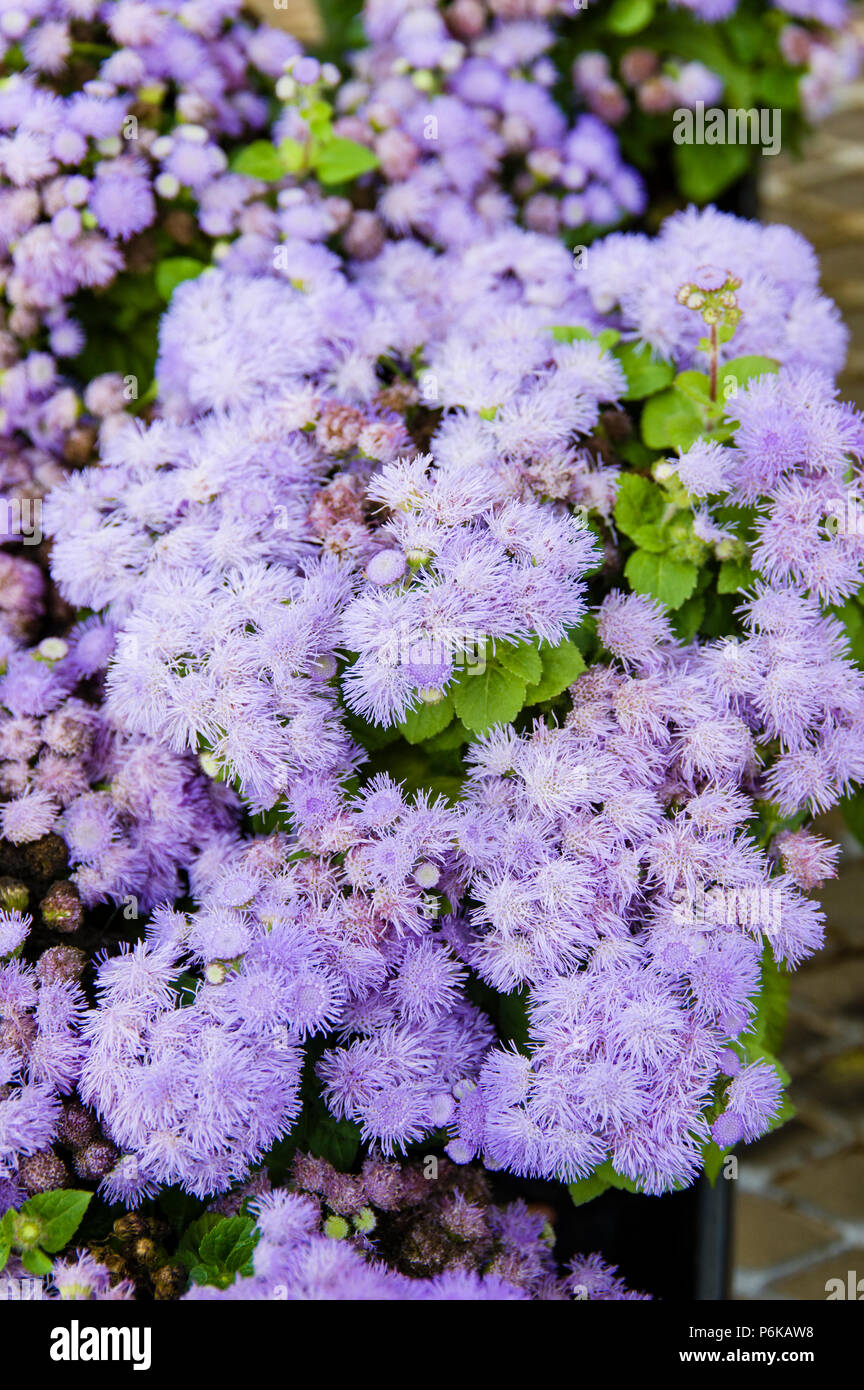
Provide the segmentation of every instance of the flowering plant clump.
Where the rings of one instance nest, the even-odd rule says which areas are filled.
[[[96,228],[81,218],[68,254],[97,238],[111,265],[109,297],[132,271],[117,248],[174,216],[152,199],[182,202],[198,253],[183,266],[149,260],[140,280],[165,291],[150,399],[129,410],[122,367],[69,352],[70,413],[44,434],[45,335],[75,302],[81,324],[95,323],[97,295],[9,272],[11,338],[35,345],[3,378],[43,384],[10,415],[11,495],[45,502],[35,560],[22,527],[9,531],[0,635],[0,1262],[49,1276],[60,1298],[639,1299],[599,1256],[579,1257],[561,1274],[540,1212],[496,1197],[495,1174],[567,1185],[577,1207],[611,1187],[654,1196],[683,1188],[792,1114],[779,1054],[788,974],[821,946],[824,916],[811,893],[836,872],[838,850],[811,829],[812,818],[842,800],[853,820],[864,769],[861,492],[862,418],[836,397],[847,335],[802,237],[707,208],[672,215],[655,234],[597,230],[641,206],[643,191],[595,114],[570,125],[554,101],[553,34],[543,15],[490,17],[460,0],[443,15],[434,6],[368,8],[369,41],[346,80],[286,39],[261,57],[268,35],[237,14],[149,4],[45,9],[43,27],[9,36],[19,68],[0,99],[46,117],[15,157],[53,161],[8,254],[39,232],[53,180],[86,182]],[[152,118],[146,153],[52,147],[57,102]],[[119,45],[79,92],[66,61],[88,24]],[[125,178],[140,180],[141,228],[108,225],[103,205],[132,216],[136,198],[101,195]],[[585,257],[563,244],[562,227],[590,239]],[[442,138],[423,149],[425,112]]]
[[[535,145],[522,186],[530,198],[525,214],[545,230],[572,227],[576,208],[585,207],[587,222],[607,223],[617,189],[627,186],[616,177],[594,182],[603,173],[588,154],[590,143],[611,153],[619,147],[628,166],[701,204],[719,196],[752,170],[758,142],[673,143],[676,116],[700,106],[753,112],[759,128],[760,112],[776,112],[768,152],[798,147],[806,129],[833,111],[838,88],[860,72],[862,39],[853,6],[846,0],[592,0],[417,0],[410,4],[384,0],[330,0],[323,7],[330,45],[343,40],[351,19],[350,39],[370,44],[356,56],[348,92],[352,103],[377,67],[385,76],[380,118],[391,157],[412,158],[409,145],[393,136],[389,106],[399,112],[421,107],[418,95],[451,91],[483,114],[503,114],[502,135],[516,149],[527,123],[534,126]],[[587,138],[574,143],[573,159],[558,159],[555,126],[535,124],[548,93]],[[495,70],[505,66],[520,76],[520,93]],[[413,133],[404,116],[398,117],[399,133]],[[565,192],[563,202],[554,197],[559,179]]]
[[[771,155],[783,144],[797,148],[807,127],[824,119],[834,108],[838,86],[855,78],[861,64],[861,37],[853,7],[844,0],[666,0],[644,6],[624,0],[609,7],[592,2],[566,24],[559,21],[562,51],[555,57],[563,69],[568,58],[574,87],[589,108],[617,131],[628,157],[645,171],[669,162],[669,143],[676,112],[699,106],[774,113],[776,140],[766,146]],[[747,143],[675,144],[671,172],[682,195],[702,202],[715,198],[753,168],[754,146]]]

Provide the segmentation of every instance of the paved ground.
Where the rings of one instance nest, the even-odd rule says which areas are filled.
[[[768,1140],[740,1151],[735,1206],[733,1297],[771,1300],[826,1299],[829,1279],[864,1290],[864,856],[847,836],[840,878],[822,893],[830,921],[827,949],[796,975],[791,991],[789,1025],[783,1057],[792,1077],[791,1093],[799,1114]],[[839,109],[812,138],[802,161],[782,155],[765,163],[761,189],[764,219],[786,222],[803,231],[821,258],[824,290],[839,303],[853,335],[847,370],[841,381],[843,395],[864,406],[864,82],[844,93]],[[313,0],[289,0],[278,10],[270,0],[251,0],[253,8],[308,40],[320,32]],[[829,819],[825,832],[837,839],[844,837],[842,822]]]

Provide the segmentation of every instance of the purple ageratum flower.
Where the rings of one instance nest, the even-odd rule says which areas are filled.
[[[671,628],[660,603],[640,594],[623,595],[620,591],[615,591],[602,602],[598,616],[598,634],[604,646],[619,660],[643,673],[660,661],[663,648],[672,642]]]
[[[611,235],[595,246],[580,285],[594,309],[608,316],[627,336],[643,341],[682,368],[702,365],[697,345],[704,326],[700,316],[676,302],[679,287],[698,279],[700,268],[708,264],[730,270],[743,282],[736,294],[742,314],[734,339],[734,355],[754,353],[771,357],[794,369],[814,368],[830,377],[842,367],[847,338],[835,306],[818,293],[818,265],[809,244],[791,229],[746,222],[712,208],[701,210],[691,208],[666,220],[656,240],[641,234]]]
[[[0,806],[0,833],[13,844],[23,844],[35,841],[51,831],[57,819],[58,809],[56,801],[44,791],[32,790]]]
[[[155,202],[144,170],[135,164],[117,160],[97,165],[96,176],[89,198],[90,209],[99,225],[111,236],[125,240],[150,225],[155,216]]]
[[[128,1281],[122,1281],[112,1286],[110,1270],[85,1251],[77,1251],[75,1259],[55,1260],[51,1274],[52,1282],[60,1299],[65,1301],[123,1299],[132,1299],[135,1295],[134,1285]]]
[[[14,910],[10,911],[0,911],[0,958],[7,957],[15,953],[26,938],[33,919]]]
[[[726,1108],[721,1116],[715,1121],[712,1132],[715,1140],[722,1147],[729,1147],[740,1141],[751,1142],[766,1130],[771,1120],[777,1116],[781,1104],[782,1082],[777,1070],[764,1061],[757,1061],[742,1068],[729,1083],[726,1099]]]

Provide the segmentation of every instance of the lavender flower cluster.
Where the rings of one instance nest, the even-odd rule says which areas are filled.
[[[273,83],[301,50],[294,39],[280,31],[242,21],[239,0],[177,6],[166,3],[102,3],[98,0],[36,0],[21,6],[6,6],[0,18],[0,44],[8,71],[0,96],[0,262],[4,307],[0,344],[0,489],[7,504],[0,525],[20,534],[20,517],[9,502],[40,498],[58,476],[57,459],[77,465],[87,460],[100,416],[126,408],[146,383],[110,381],[107,406],[105,387],[93,382],[84,400],[74,364],[87,346],[86,323],[76,316],[76,307],[109,288],[123,272],[151,271],[156,259],[155,231],[181,247],[199,235],[188,209],[227,168],[231,143],[266,124]]]
[[[451,1156],[574,1181],[605,1163],[651,1192],[693,1180],[706,1141],[756,1137],[780,1110],[779,1073],[748,1044],[764,949],[792,966],[819,947],[822,916],[747,831],[766,800],[785,818],[825,808],[862,776],[862,686],[840,626],[819,605],[861,582],[858,542],[829,551],[840,577],[817,584],[799,528],[783,522],[783,488],[837,489],[861,435],[857,416],[837,403],[821,371],[841,356],[844,333],[818,291],[807,247],[784,230],[750,228],[712,212],[675,219],[658,239],[615,237],[597,248],[586,285],[544,311],[543,267],[525,284],[517,273],[537,234],[508,232],[477,292],[490,335],[481,345],[470,305],[446,323],[424,276],[403,321],[428,337],[420,367],[386,386],[376,368],[385,329],[364,354],[322,326],[360,315],[370,285],[384,326],[408,265],[437,259],[408,243],[361,269],[353,287],[328,257],[304,289],[223,269],[180,289],[163,325],[160,377],[171,418],[114,434],[102,468],[78,476],[51,497],[55,579],[71,600],[105,607],[121,631],[108,682],[108,710],[119,725],[199,755],[210,775],[229,769],[252,808],[278,807],[291,837],[236,846],[217,873],[195,877],[196,914],[157,913],[147,943],[101,967],[102,1004],[87,1019],[82,1094],[125,1156],[105,1190],[132,1203],[178,1180],[199,1193],[226,1189],[295,1119],[303,1040],[340,1033],[317,1065],[326,1104],[387,1154],[451,1125]],[[347,791],[365,753],[345,728],[339,702],[385,724],[447,690],[466,630],[499,642],[556,642],[580,622],[598,547],[562,499],[604,471],[575,453],[625,386],[619,362],[593,340],[561,344],[547,330],[564,309],[641,341],[692,367],[703,352],[689,311],[672,294],[711,245],[741,270],[742,348],[764,350],[759,296],[773,308],[773,350],[790,364],[739,393],[734,444],[698,443],[668,463],[694,500],[702,535],[722,546],[714,502],[761,500],[767,509],[752,557],[768,579],[744,605],[745,635],[697,647],[679,644],[657,604],[612,590],[595,614],[605,660],[574,683],[564,726],[504,727],[470,747],[464,800],[454,808],[422,796],[412,804],[385,774]],[[489,1020],[463,996],[467,966],[500,994],[527,991],[529,1051],[500,1050]],[[224,399],[216,352],[238,341],[252,403]],[[419,400],[426,371],[439,378],[431,438]],[[181,1008],[171,980],[190,966],[202,986]],[[708,892],[726,905],[707,933],[695,903]],[[776,391],[797,402],[785,436],[776,438]],[[820,857],[801,831],[782,864]],[[286,536],[267,522],[282,506],[295,519]],[[407,453],[421,424],[432,455]],[[787,536],[786,568],[765,549]],[[402,632],[410,638],[407,658],[387,647]],[[438,259],[456,269],[472,256],[446,251]],[[594,492],[607,511],[615,474]],[[776,271],[778,242],[798,259]],[[797,332],[798,315],[826,331]],[[549,244],[549,280],[560,262]]]
[[[361,1230],[335,1241],[318,1198],[341,1218],[407,1200],[412,1178],[387,1160],[421,1142],[446,1148],[452,1163],[576,1183],[595,1174],[655,1194],[693,1182],[710,1149],[753,1140],[783,1117],[783,1081],[759,1008],[776,978],[820,948],[824,919],[810,891],[835,872],[837,853],[806,826],[864,779],[864,684],[840,616],[864,579],[862,530],[840,523],[861,498],[862,420],[835,392],[847,338],[807,243],[790,231],[694,208],[667,220],[658,236],[613,232],[576,265],[556,234],[637,208],[642,193],[595,116],[570,129],[551,97],[551,10],[489,17],[480,4],[369,6],[370,44],[329,108],[321,95],[334,79],[285,40],[275,51],[229,7],[124,4],[51,4],[14,34],[30,70],[0,92],[0,113],[24,123],[0,144],[9,232],[8,484],[46,498],[50,566],[4,551],[0,708],[0,830],[15,879],[0,882],[0,1177],[6,1206],[62,1180],[55,1142],[108,1200],[138,1208],[170,1186],[229,1203],[251,1181],[260,1235],[253,1273],[227,1296],[400,1298],[629,1296],[596,1259],[554,1279],[537,1219],[519,1208],[476,1217],[462,1192],[445,1215],[487,1252],[458,1267],[406,1271]],[[180,191],[194,194],[204,235],[222,239],[216,266],[176,287],[160,327],[156,398],[141,420],[128,416],[121,374],[102,373],[85,391],[88,430],[50,355],[75,357],[81,342],[67,309],[89,255],[114,279],[121,251]],[[357,1136],[369,1156],[361,1177],[304,1170],[296,1190],[269,1191],[260,1169],[312,1095],[331,1123]],[[132,903],[149,915],[142,938],[96,955],[93,985],[76,945],[41,949],[23,879],[40,854],[54,865],[41,924],[74,937],[87,907]],[[227,169],[222,145],[270,115],[242,86],[248,66],[278,80],[272,178]],[[311,155],[331,138],[373,151],[354,203],[319,186]],[[675,449],[654,444],[634,381],[659,371],[691,432]],[[116,48],[82,92],[64,93],[83,22],[106,25]],[[89,1254],[57,1268],[58,1288],[122,1298],[132,1285]],[[714,634],[696,635],[718,566],[733,566],[736,599]],[[684,587],[668,612],[642,581],[659,554]],[[154,108],[133,158],[118,141],[141,102]],[[60,478],[58,463],[84,464],[99,421],[100,463]],[[433,790],[438,757],[455,770],[449,798]]]
[[[67,639],[49,638],[34,648],[11,651],[0,684],[0,829],[6,843],[22,850],[59,834],[66,848],[75,898],[87,906],[110,900],[131,906],[131,917],[183,894],[186,876],[199,856],[209,852],[217,858],[236,838],[237,802],[230,790],[204,777],[194,760],[109,722],[102,707],[83,697],[88,681],[103,673],[114,645],[114,630],[95,617],[71,628]],[[56,930],[73,932],[81,922],[81,912],[66,892],[66,917],[42,903],[43,918]]]
[[[694,44],[685,37],[686,58],[677,53],[674,27],[660,50],[644,32],[620,54],[615,67],[603,50],[582,51],[571,66],[574,84],[592,112],[613,126],[619,126],[634,108],[645,116],[663,115],[679,108],[719,104],[728,79],[694,56]],[[839,86],[855,79],[861,64],[861,43],[852,6],[845,0],[773,0],[770,7],[783,18],[776,35],[777,58],[791,70],[801,69],[796,89],[806,118],[813,123],[822,119],[833,111]],[[707,25],[735,23],[740,0],[670,0],[669,10],[690,15]]]

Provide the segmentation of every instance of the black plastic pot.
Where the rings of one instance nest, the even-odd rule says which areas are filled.
[[[628,1286],[669,1302],[714,1301],[729,1298],[732,1183],[720,1177],[714,1187],[704,1177],[690,1189],[653,1198],[611,1189],[590,1202],[574,1208],[566,1187],[550,1183],[512,1180],[499,1174],[495,1186],[498,1199],[519,1197],[555,1210],[556,1258],[562,1265],[577,1254],[600,1253],[607,1262],[616,1265]]]

